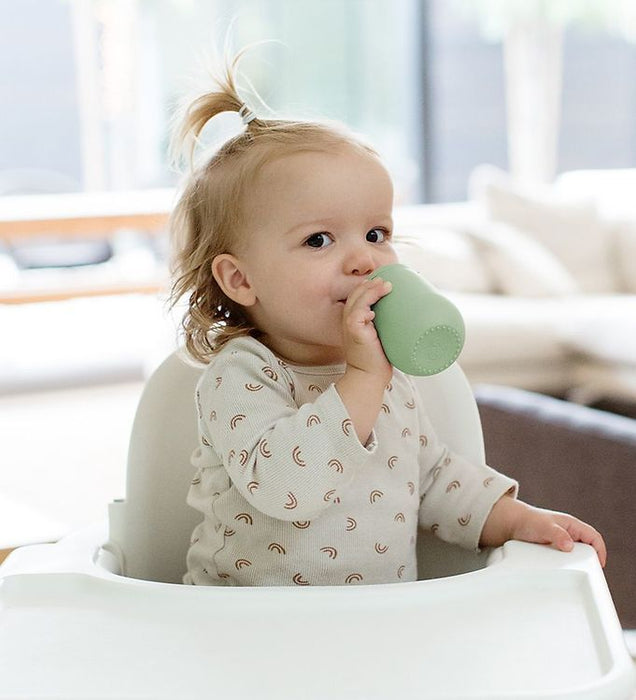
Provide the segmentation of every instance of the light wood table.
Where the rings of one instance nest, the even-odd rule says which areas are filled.
[[[77,236],[102,235],[118,228],[138,228],[157,231],[165,228],[175,197],[175,191],[170,188],[133,191],[91,192],[59,194],[9,196],[0,197],[0,239],[11,241],[27,237],[52,235],[68,237]]]
[[[165,231],[175,198],[175,191],[171,188],[146,190],[10,196],[0,197],[0,240],[9,243],[18,243],[34,239],[42,240],[47,237],[64,238],[79,238],[104,237],[124,228],[137,229],[152,233],[159,233]],[[84,280],[80,284],[56,287],[0,289],[0,303],[21,303],[84,296],[141,292],[150,293],[158,291],[162,286],[161,282],[142,280],[138,282],[128,280],[103,282],[98,280],[93,284]]]

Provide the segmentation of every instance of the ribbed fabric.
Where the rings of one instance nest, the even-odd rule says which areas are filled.
[[[415,543],[418,525],[436,532],[440,537],[470,548],[477,548],[482,526],[494,503],[511,488],[516,493],[517,483],[484,465],[473,464],[452,453],[438,441],[431,424],[419,406],[417,392],[408,377],[396,370],[385,392],[382,408],[368,445],[361,445],[334,384],[344,372],[345,366],[299,367],[283,363],[269,349],[251,337],[232,340],[207,367],[196,390],[201,444],[191,457],[196,470],[187,502],[203,514],[203,522],[195,529],[187,560],[186,583],[214,585],[329,585],[407,581],[416,579]]]

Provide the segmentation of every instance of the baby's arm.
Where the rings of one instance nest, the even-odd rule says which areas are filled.
[[[392,376],[392,368],[383,351],[373,323],[374,313],[370,307],[391,291],[391,284],[380,279],[366,280],[354,290],[348,299],[343,312],[343,327],[346,370],[343,376],[335,385],[337,391],[352,420],[357,435],[362,445],[366,444],[371,434],[381,408],[384,392]]]
[[[562,551],[570,551],[576,541],[587,543],[596,549],[601,565],[605,566],[607,555],[606,547],[602,537],[593,527],[569,515],[537,508],[507,496],[503,496],[493,507],[483,527],[480,540],[480,546],[498,546],[511,539],[551,545]]]

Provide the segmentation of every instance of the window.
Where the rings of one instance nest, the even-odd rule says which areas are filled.
[[[125,189],[172,185],[176,179],[166,160],[170,113],[207,52],[222,44],[230,26],[235,47],[270,39],[247,56],[243,67],[267,102],[275,111],[307,117],[325,116],[339,119],[365,134],[384,155],[395,178],[399,202],[464,199],[467,177],[474,166],[487,161],[507,168],[505,72],[502,44],[484,39],[476,22],[458,11],[459,0],[217,0],[208,3],[189,0],[21,0],[0,0],[0,58],[7,69],[0,80],[0,129],[7,135],[0,147],[0,191],[17,171],[31,173],[37,188],[49,177],[54,188]],[[636,134],[632,116],[635,106],[636,46],[615,34],[573,26],[567,29],[564,41],[562,107],[557,171],[585,167],[630,167],[636,159]]]
[[[473,168],[484,161],[508,169],[504,50],[501,42],[485,39],[476,20],[476,5],[484,14],[486,4],[471,0],[428,0],[425,29],[426,63],[426,147],[424,151],[426,198],[435,202],[465,199],[467,180]],[[633,117],[636,107],[636,44],[619,35],[619,26],[609,12],[613,5],[603,0],[584,3],[561,3],[560,7],[581,17],[584,12],[591,14],[589,21],[569,22],[564,31],[562,53],[561,108],[556,157],[556,173],[579,168],[622,168],[636,166],[636,130]],[[534,6],[530,0],[525,3],[499,3],[498,13],[507,13]],[[634,10],[625,2],[624,9],[634,19]],[[537,111],[545,107],[536,104]]]
[[[175,181],[166,159],[170,115],[177,100],[207,53],[221,45],[230,26],[235,48],[268,38],[277,41],[257,47],[246,57],[242,67],[273,110],[303,116],[336,118],[363,132],[386,157],[404,201],[419,198],[418,99],[417,0],[322,0],[255,0],[204,2],[157,0],[151,3],[116,0],[65,2],[61,0],[15,2],[0,0],[13,26],[5,26],[0,48],[4,65],[22,66],[16,80],[4,86],[3,104],[14,105],[0,117],[0,124],[16,136],[10,150],[0,154],[0,170],[32,167],[65,173],[87,189],[125,189],[165,185]]]

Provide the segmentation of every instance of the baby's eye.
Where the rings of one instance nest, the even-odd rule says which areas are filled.
[[[381,243],[389,239],[390,234],[386,229],[380,228],[374,228],[367,232],[366,237],[366,241],[373,243]]]
[[[333,242],[331,238],[327,233],[322,232],[313,234],[306,239],[305,244],[306,246],[317,249],[326,247]]]

